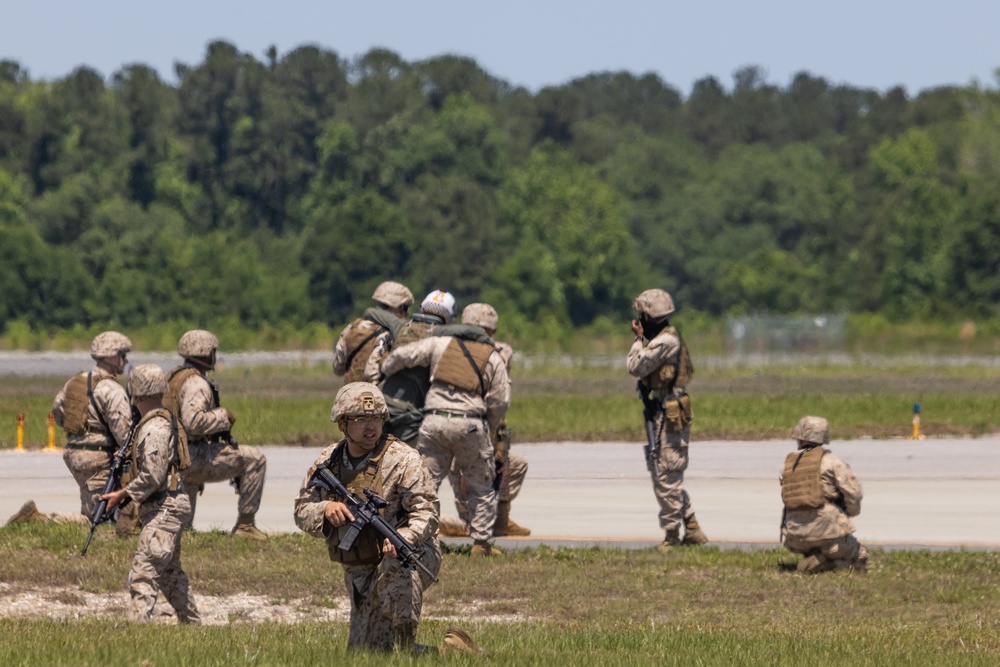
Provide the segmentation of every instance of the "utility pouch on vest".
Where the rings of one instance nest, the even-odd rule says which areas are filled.
[[[371,525],[365,526],[358,535],[349,551],[340,549],[340,544],[351,528],[351,524],[337,528],[324,521],[323,531],[331,560],[346,565],[368,565],[380,563],[382,556],[382,540]],[[380,473],[382,456],[387,445],[384,437],[373,452],[366,468],[355,475],[346,475],[342,465],[346,444],[341,445],[334,453],[326,464],[337,477],[342,480],[349,491],[364,498],[363,488],[372,488],[378,496],[382,495],[382,479]]]
[[[685,429],[693,420],[690,397],[686,394],[683,394],[676,398],[671,398],[665,401],[664,405],[665,417],[668,431],[676,433]]]

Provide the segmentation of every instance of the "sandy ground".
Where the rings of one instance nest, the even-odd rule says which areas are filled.
[[[865,544],[890,548],[910,547],[1000,549],[1000,438],[833,442],[830,447],[856,471],[866,491],[861,514],[856,520],[858,538]],[[623,546],[650,546],[663,538],[657,523],[657,509],[639,443],[543,443],[514,445],[530,466],[523,492],[513,505],[513,519],[534,531],[530,539],[501,541],[501,545],[608,543]],[[685,483],[702,526],[714,544],[747,548],[777,545],[781,506],[777,473],[793,442],[694,442]],[[79,507],[78,491],[62,460],[61,451],[0,451],[0,522],[17,510],[26,499],[34,499],[42,512],[71,512]],[[265,447],[268,462],[267,481],[257,525],[269,532],[293,532],[292,503],[303,477],[319,450],[294,447]],[[228,484],[210,484],[198,504],[196,530],[231,529],[236,517],[236,498]],[[446,482],[441,491],[443,513],[454,513],[451,488]]]

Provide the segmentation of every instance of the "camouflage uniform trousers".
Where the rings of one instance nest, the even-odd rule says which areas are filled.
[[[846,568],[858,565],[867,565],[868,551],[851,533],[839,537],[818,541],[808,541],[785,538],[785,546],[790,552],[803,554],[806,558],[800,561],[798,569],[803,572],[814,573]]]
[[[196,508],[198,487],[202,484],[227,481],[234,478],[240,478],[238,509],[239,515],[256,515],[261,502],[266,469],[266,458],[259,448],[241,445],[235,448],[223,442],[192,441],[189,446],[191,461],[190,467],[182,472],[183,483],[187,490],[191,506],[191,511],[188,527],[193,520]]]
[[[101,493],[107,481],[113,454],[109,452],[78,449],[65,449],[63,453],[63,460],[73,476],[80,490],[81,514],[89,519],[92,515],[97,503],[97,498]]]
[[[421,617],[424,590],[433,584],[433,580],[421,571],[407,569],[395,558],[386,557],[377,565],[364,565],[344,566],[344,580],[351,602],[349,647],[388,651],[411,648],[415,642],[417,627]],[[422,546],[421,561],[436,577],[440,571],[442,559],[440,551],[435,542],[427,541]]]
[[[528,469],[528,461],[516,453],[508,453],[505,469],[502,475],[497,499],[502,502],[509,502],[514,500],[520,492]],[[468,507],[464,497],[468,490],[463,487],[464,478],[454,463],[448,477],[454,491],[456,509],[464,527],[468,527]]]
[[[180,623],[200,624],[201,620],[196,606],[190,594],[188,577],[182,568],[180,554],[182,529],[190,517],[191,509],[185,493],[179,493],[174,497],[168,497],[154,512],[142,511],[143,527],[139,535],[137,550],[129,573],[130,601],[128,616],[131,621],[148,622],[153,618],[153,610],[160,592],[173,608]]]
[[[682,528],[684,519],[694,514],[688,493],[683,487],[684,472],[688,466],[688,450],[690,435],[690,425],[679,432],[668,430],[664,412],[658,411],[655,423],[658,440],[660,444],[660,453],[657,470],[650,473],[653,485],[653,491],[660,508],[658,517],[660,528],[666,531]]]
[[[493,528],[497,515],[497,493],[492,487],[495,474],[495,464],[493,458],[493,447],[485,420],[470,418],[455,418],[429,414],[421,426],[417,446],[437,490],[451,469],[453,462],[464,478],[471,536],[475,540],[489,540],[492,536]]]

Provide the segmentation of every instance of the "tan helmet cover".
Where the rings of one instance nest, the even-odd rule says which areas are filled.
[[[366,382],[355,382],[344,385],[337,393],[331,411],[331,421],[337,423],[341,417],[381,416],[384,422],[389,415],[385,400],[381,391],[376,385]]]
[[[667,317],[675,312],[675,307],[671,295],[662,289],[655,288],[644,291],[633,300],[632,308],[641,315],[645,315],[651,319],[658,319]]]
[[[809,416],[804,416],[798,423],[793,431],[792,435],[793,439],[803,442],[822,445],[829,443],[829,425],[827,419],[821,417]]]
[[[128,381],[129,393],[134,397],[140,398],[165,394],[168,388],[165,374],[162,368],[156,364],[142,364],[133,368],[129,374]]]
[[[99,334],[93,339],[91,347],[91,357],[95,360],[110,357],[115,357],[122,352],[130,352],[132,349],[132,342],[128,337],[118,332],[112,331],[107,331]]]
[[[208,357],[218,348],[219,342],[215,335],[208,331],[204,330],[191,330],[182,335],[178,344],[178,352],[183,358],[198,357]]]
[[[482,326],[484,328],[495,331],[498,323],[498,315],[495,309],[491,305],[483,303],[474,303],[466,306],[462,313],[461,320],[462,324],[470,324]]]
[[[410,290],[402,284],[391,281],[385,281],[378,285],[373,294],[372,299],[391,308],[409,308],[414,302],[414,297]]]

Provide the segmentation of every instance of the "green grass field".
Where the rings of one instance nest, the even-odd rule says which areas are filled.
[[[116,607],[72,621],[32,617],[0,619],[0,665],[243,665],[389,664],[648,665],[995,665],[1000,663],[1000,554],[993,552],[873,552],[868,574],[840,572],[809,578],[789,571],[796,558],[783,550],[721,551],[715,548],[679,548],[666,555],[653,550],[555,549],[540,547],[512,552],[492,560],[471,560],[458,549],[446,553],[440,583],[427,591],[418,642],[438,644],[448,624],[461,624],[490,652],[483,656],[451,655],[445,658],[353,654],[346,651],[347,622],[250,623],[233,614],[221,624],[200,627],[140,626],[125,623]],[[328,561],[322,541],[301,534],[275,536],[264,544],[235,541],[219,533],[195,533],[184,536],[184,560],[196,599],[244,592],[264,597],[264,605],[291,604],[304,613],[347,604],[338,566]],[[112,593],[123,606],[126,595],[125,575],[135,545],[102,528],[86,559],[77,554],[87,531],[79,526],[29,524],[0,529],[3,596],[39,589],[53,601],[71,605],[81,593]]]
[[[912,407],[916,401],[922,403],[921,431],[928,436],[975,436],[1000,431],[1000,370],[990,368],[793,366],[699,371],[690,387],[696,419],[693,428],[693,439],[756,439],[786,438],[801,415],[814,414],[829,418],[834,439],[907,437],[912,433]],[[512,371],[513,401],[507,418],[518,442],[640,440],[644,438],[641,409],[632,380],[623,369],[556,365],[516,367]],[[340,436],[328,419],[332,400],[341,383],[324,365],[310,368],[261,368],[226,370],[213,373],[221,388],[222,402],[238,416],[234,436],[245,444],[299,444],[315,446]],[[47,445],[47,417],[54,397],[66,378],[25,378],[0,376],[0,449],[16,446],[16,414],[25,413],[24,443],[31,448]],[[64,442],[63,432],[56,430],[56,446]]]

